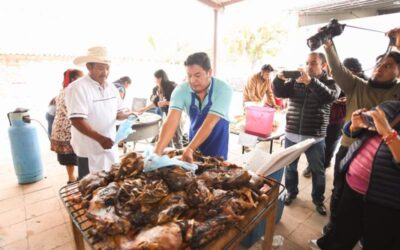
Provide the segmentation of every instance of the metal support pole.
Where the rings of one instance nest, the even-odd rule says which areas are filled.
[[[218,33],[218,10],[216,9],[214,9],[214,33],[213,50],[213,75],[215,76],[217,73],[217,57]]]

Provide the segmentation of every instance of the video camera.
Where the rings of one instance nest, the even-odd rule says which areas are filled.
[[[286,71],[282,71],[284,77],[287,78],[297,79],[298,78],[301,76],[301,72],[296,70],[292,71],[290,71],[284,70]]]
[[[343,32],[345,25],[346,24],[340,24],[337,19],[331,19],[329,23],[325,26],[319,29],[318,33],[314,35],[307,39],[307,44],[309,48],[313,51],[317,49],[328,40],[333,38],[334,37],[339,35]]]
[[[375,126],[373,118],[372,118],[368,112],[363,112],[360,114],[363,121],[369,130],[370,129],[375,130]]]

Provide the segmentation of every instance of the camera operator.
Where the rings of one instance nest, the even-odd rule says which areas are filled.
[[[327,39],[324,44],[324,48],[326,52],[329,65],[331,69],[332,76],[344,93],[347,98],[346,107],[347,112],[345,119],[346,122],[350,121],[352,113],[356,110],[363,108],[369,109],[387,100],[400,100],[400,85],[396,79],[399,75],[400,71],[400,54],[396,52],[392,52],[378,57],[377,63],[369,80],[365,80],[352,74],[350,70],[346,69],[340,61],[335,48],[331,39]],[[341,145],[336,155],[334,171],[334,180],[330,206],[331,214],[329,223],[324,226],[323,232],[326,233],[334,227],[336,222],[338,204],[344,184],[344,175],[339,173],[340,162],[346,154],[350,145],[354,140],[344,134],[341,141]]]
[[[310,249],[334,250],[353,249],[359,239],[363,236],[363,249],[367,250],[384,249],[400,249],[400,240],[398,236],[398,227],[400,223],[400,198],[399,194],[400,186],[400,138],[398,134],[400,130],[400,101],[387,101],[382,103],[375,109],[368,111],[369,116],[374,126],[372,130],[362,117],[367,109],[362,109],[352,112],[351,121],[346,124],[343,130],[344,134],[357,140],[351,145],[348,153],[341,163],[341,171],[345,177],[344,186],[338,209],[335,228],[317,240],[310,240]]]
[[[326,132],[329,119],[331,103],[339,97],[340,90],[333,80],[328,77],[327,73],[323,70],[326,66],[326,59],[324,54],[314,52],[309,54],[306,64],[306,69],[299,69],[301,75],[296,79],[286,79],[283,72],[279,72],[278,76],[273,80],[273,89],[275,96],[282,98],[289,98],[289,105],[287,115],[285,146],[286,148],[309,138],[314,138],[316,141],[305,153],[312,172],[312,199],[318,213],[322,215],[326,215],[326,209],[323,203],[324,199],[325,183],[324,153]],[[298,174],[297,169],[298,159],[286,167],[285,184],[288,191],[288,195],[285,201],[285,205],[290,205],[297,196],[298,192]]]

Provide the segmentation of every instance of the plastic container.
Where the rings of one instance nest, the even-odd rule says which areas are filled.
[[[268,107],[252,106],[250,106],[246,108],[246,115],[245,132],[249,134],[255,135],[261,137],[267,137],[271,134],[272,130],[274,117],[275,109]]]
[[[286,108],[285,107],[285,104],[283,99],[276,97],[274,97],[276,105],[277,105],[282,109]]]
[[[26,109],[18,109],[13,112],[8,113],[10,124],[8,131],[11,147],[12,156],[16,175],[17,175],[18,183],[22,184],[35,182],[41,180],[43,177],[43,166],[40,152],[38,136],[36,128],[30,124],[30,119]]]
[[[265,231],[266,220],[262,220],[242,241],[240,244],[245,247],[249,248],[263,236]],[[280,220],[282,216],[284,207],[284,201],[286,194],[284,191],[278,198],[277,209],[276,211],[275,224],[279,223]],[[282,180],[283,175],[284,171],[284,168],[280,169],[267,177],[272,178],[279,182],[283,181]]]

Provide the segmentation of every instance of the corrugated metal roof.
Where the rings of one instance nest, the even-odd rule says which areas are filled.
[[[315,14],[313,15],[322,14],[348,12],[354,10],[371,10],[376,11],[376,14],[382,14],[398,12],[400,9],[400,1],[392,0],[326,0],[322,1],[316,2],[309,4],[304,4],[294,9],[300,13],[305,14]]]

